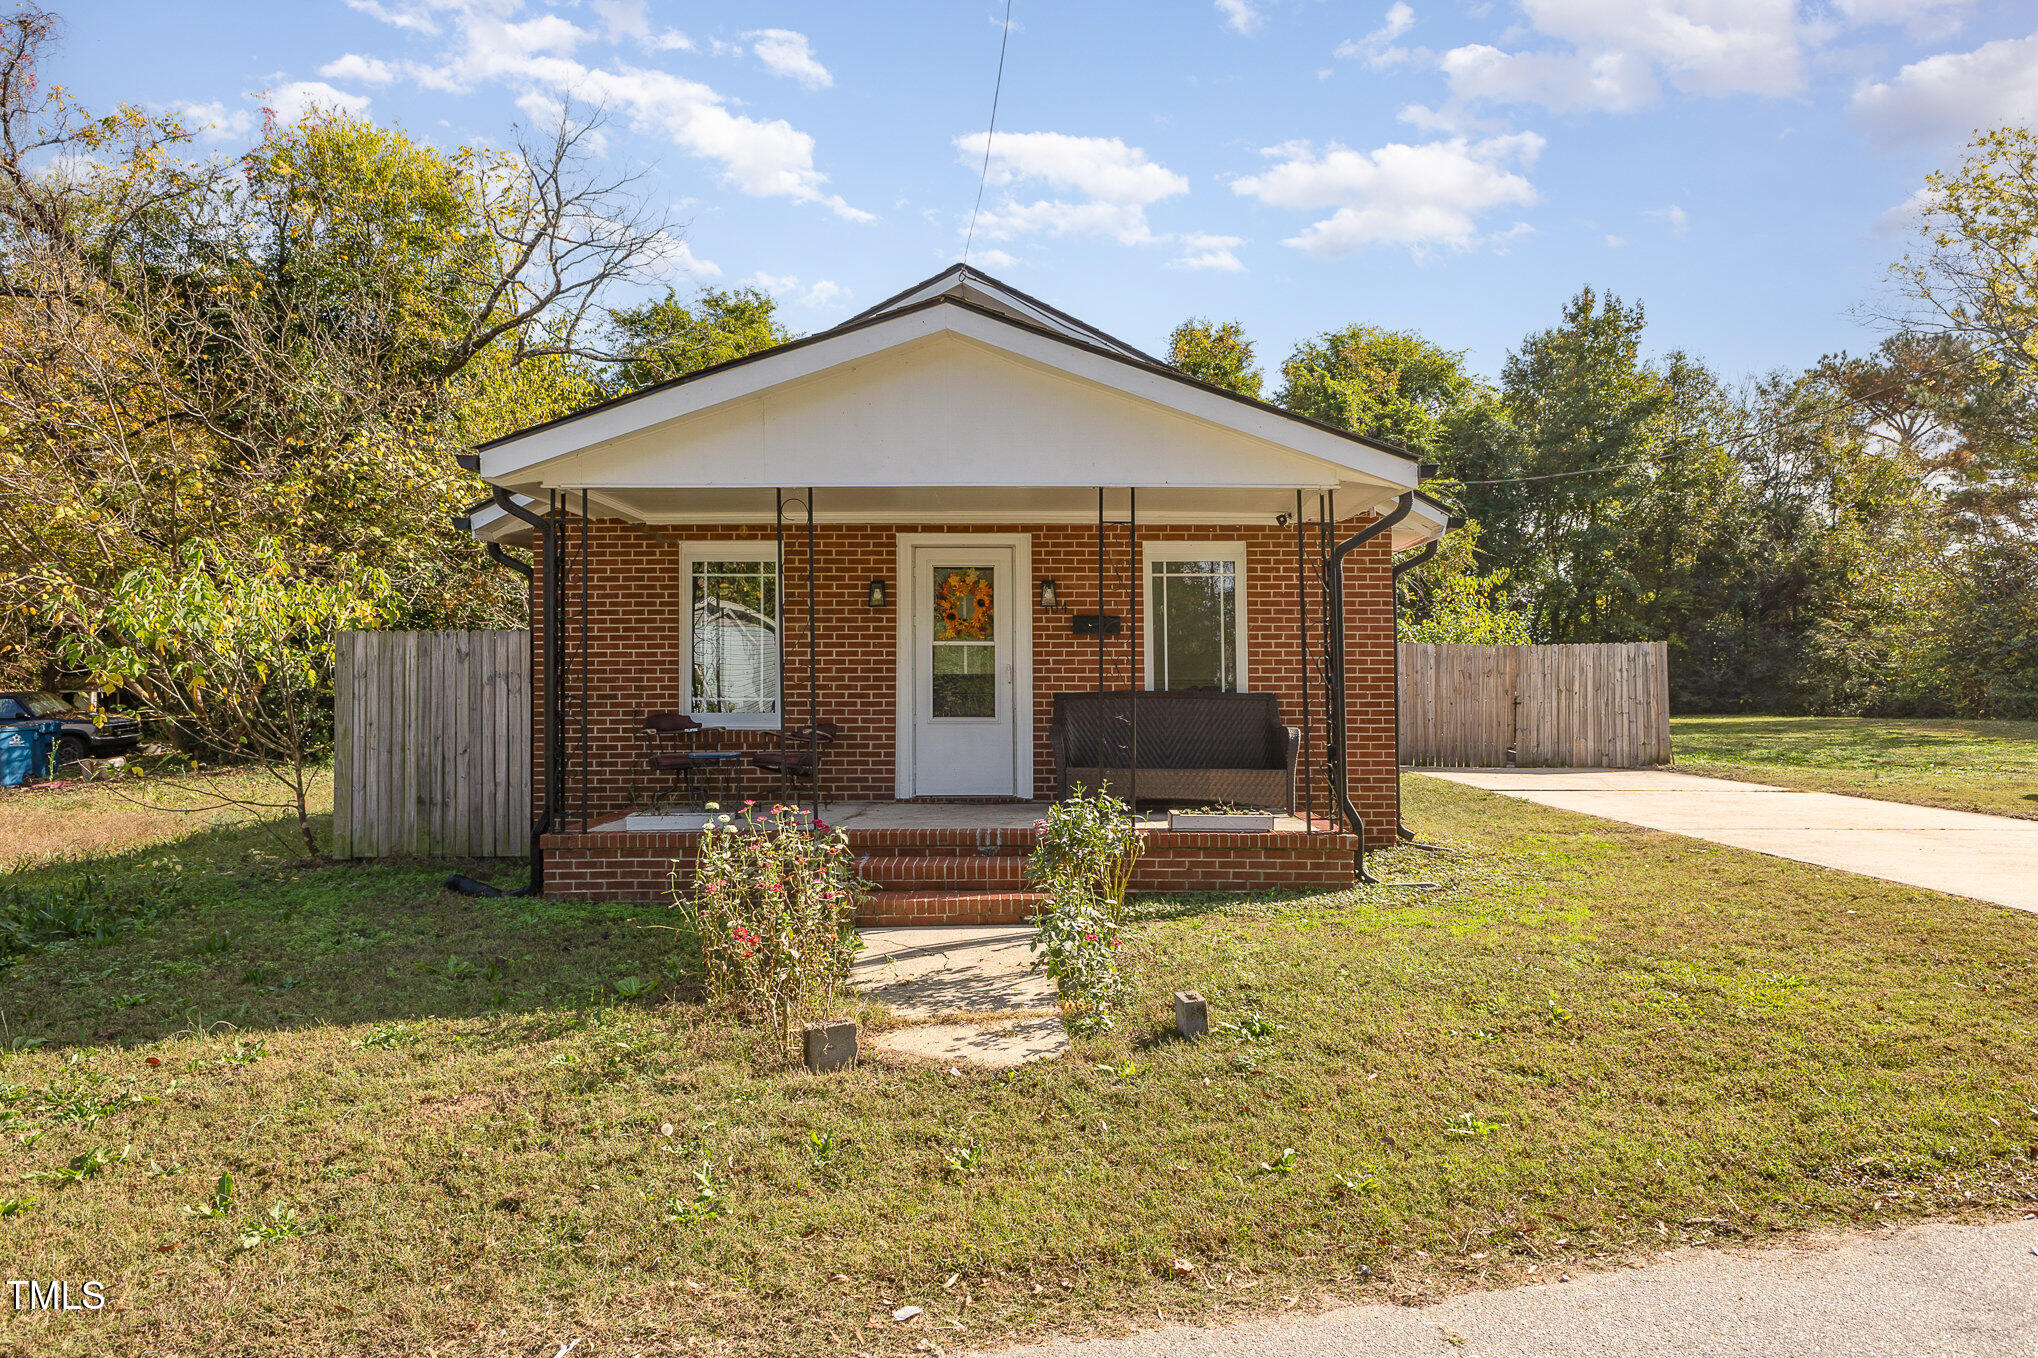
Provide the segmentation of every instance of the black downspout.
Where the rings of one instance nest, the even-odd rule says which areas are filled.
[[[1365,867],[1365,825],[1349,795],[1348,748],[1347,661],[1343,571],[1345,559],[1359,547],[1399,523],[1412,510],[1415,493],[1409,490],[1400,496],[1394,509],[1333,548],[1329,562],[1328,581],[1332,597],[1330,612],[1332,655],[1330,703],[1334,757],[1340,773],[1335,787],[1342,812],[1358,840],[1355,861],[1357,879],[1366,885],[1378,884]]]
[[[525,511],[507,491],[496,488],[492,497],[496,506],[533,527],[539,537],[533,560],[542,572],[543,622],[540,663],[547,680],[543,738],[546,762],[544,798],[531,830],[529,853],[530,876],[526,886],[510,892],[458,874],[447,877],[445,887],[468,895],[488,897],[525,897],[542,895],[544,886],[543,836],[552,829],[559,792],[563,792],[563,733],[560,728],[561,709],[557,701],[558,679],[555,662],[558,652],[560,599],[556,525],[550,518]],[[498,544],[489,544],[489,557],[532,581],[534,571],[504,554]]]
[[[1403,574],[1424,564],[1436,555],[1442,539],[1433,539],[1412,556],[1394,564],[1392,572],[1394,591],[1392,610],[1395,637],[1393,670],[1395,723],[1394,730],[1394,762],[1397,787],[1397,837],[1403,842],[1411,842],[1415,839],[1400,813],[1402,802],[1400,791],[1402,760],[1400,725],[1402,695],[1398,627],[1398,583]]]

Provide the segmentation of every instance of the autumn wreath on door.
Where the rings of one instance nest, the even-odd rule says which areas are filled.
[[[993,622],[993,585],[987,573],[974,568],[945,570],[936,594],[937,641],[983,641],[991,639]]]

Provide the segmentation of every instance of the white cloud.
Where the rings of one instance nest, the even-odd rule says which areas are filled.
[[[1853,96],[1849,111],[1883,144],[1963,140],[1976,130],[2005,124],[2038,122],[2038,32],[2026,38],[1994,40],[1966,53],[1941,53],[1905,66],[1891,80],[1863,85]]]
[[[1274,163],[1266,172],[1233,180],[1232,190],[1272,206],[1308,212],[1332,211],[1284,243],[1320,257],[1335,257],[1372,245],[1402,245],[1419,252],[1432,247],[1469,249],[1480,242],[1479,218],[1504,206],[1530,206],[1538,197],[1531,183],[1515,168],[1532,165],[1545,144],[1542,136],[1529,132],[1476,140],[1461,137],[1417,145],[1389,144],[1366,153],[1331,142],[1319,150],[1309,142],[1291,142],[1262,152]]]
[[[394,27],[429,35],[439,32],[438,26],[427,8],[411,7],[394,8],[384,5],[377,0],[346,0],[348,7]]]
[[[799,32],[783,29],[763,29],[744,34],[753,44],[752,51],[772,74],[795,80],[812,90],[833,86],[833,76],[814,56],[808,39]]]
[[[1929,187],[1921,187],[1914,191],[1901,203],[1887,210],[1877,220],[1876,231],[1886,235],[1903,235],[1918,229],[1924,222],[1926,212],[1938,203],[1942,195],[1939,191]]]
[[[1127,145],[1119,138],[1087,137],[1048,132],[999,134],[992,140],[984,132],[957,137],[954,142],[967,166],[983,165],[987,138],[991,145],[987,182],[1002,188],[1026,179],[1038,179],[1058,189],[1071,190],[1104,202],[1143,205],[1189,191],[1188,179],[1148,159],[1143,149]]]
[[[227,109],[219,100],[202,104],[189,103],[176,106],[171,111],[193,134],[207,141],[237,140],[250,137],[254,130],[255,120],[253,112],[247,108]]]
[[[1625,238],[1617,235],[1609,234],[1604,237],[1604,242],[1608,248],[1622,248],[1626,246],[1627,242]]]
[[[742,280],[741,285],[760,289],[779,299],[807,308],[821,308],[833,305],[851,296],[848,289],[831,280],[819,280],[811,284],[804,284],[799,277],[792,275],[775,275],[760,271]]]
[[[1243,35],[1252,35],[1263,25],[1264,17],[1250,0],[1215,0],[1215,5],[1228,27]]]
[[[1538,104],[1553,111],[1565,112],[1585,109],[1625,113],[1653,102],[1661,91],[1651,64],[1627,52],[1604,52],[1590,55],[1555,51],[1509,53],[1485,44],[1471,44],[1445,52],[1439,61],[1455,100]],[[1453,115],[1441,110],[1435,116],[1447,120]]]
[[[1403,0],[1396,0],[1385,13],[1381,26],[1361,40],[1346,40],[1335,49],[1334,56],[1343,59],[1363,59],[1370,68],[1384,69],[1410,61],[1414,54],[1408,49],[1394,45],[1395,41],[1410,30],[1415,22],[1415,11]]]
[[[691,46],[683,34],[653,29],[643,5],[633,0],[601,0],[589,9],[602,26],[600,34],[552,12],[516,21],[522,0],[412,0],[413,8],[389,9],[379,0],[348,0],[391,23],[420,32],[437,32],[441,19],[449,32],[435,60],[405,62],[402,74],[423,88],[462,94],[487,83],[507,86],[522,100],[531,95],[603,107],[641,133],[661,137],[680,150],[716,165],[724,182],[753,197],[783,197],[824,206],[847,221],[868,222],[875,217],[827,190],[828,177],[814,165],[814,138],[784,120],[735,111],[724,96],[703,82],[621,60],[597,65],[577,59],[580,47],[598,37],[633,40],[653,50]]]
[[[1649,209],[1644,212],[1644,217],[1663,222],[1673,234],[1680,236],[1687,234],[1689,229],[1689,218],[1687,212],[1679,205],[1672,204],[1661,208]]]
[[[1533,32],[1559,45],[1509,52],[1487,44],[1472,44],[1447,51],[1439,61],[1455,99],[1539,104],[1554,110],[1628,111],[1655,101],[1663,83],[1689,94],[1720,95],[1743,93],[1774,96],[1794,94],[1804,87],[1807,49],[1822,43],[1829,30],[1822,18],[1801,15],[1797,0],[1520,0]]]
[[[629,41],[648,51],[695,50],[693,40],[683,33],[672,29],[653,31],[647,12],[646,0],[590,0],[589,8],[603,23],[605,36],[616,42]]]
[[[972,256],[975,261],[992,268],[1008,268],[1019,263],[1018,258],[1005,250],[994,248],[972,251]],[[947,258],[945,251],[942,257]]]
[[[318,74],[328,79],[343,80],[372,85],[384,85],[395,79],[397,72],[389,63],[375,58],[348,53],[318,68]]]
[[[1098,234],[1131,245],[1155,240],[1145,209],[1158,200],[1188,192],[1187,179],[1148,159],[1142,149],[1129,146],[1119,139],[1040,132],[1000,134],[990,140],[987,183],[1003,189],[1031,180],[1063,193],[1081,196],[1020,201],[1010,196],[979,215],[978,232],[994,241],[1032,234]],[[975,133],[954,138],[961,162],[973,168],[983,166],[987,134]]]
[[[696,257],[686,240],[662,232],[654,241],[651,253],[651,263],[656,270],[668,275],[676,274],[695,279],[718,278],[724,272],[716,263]]]
[[[1943,37],[1957,31],[1964,25],[1972,0],[1836,0],[1836,10],[1853,25],[1901,24],[1908,32],[1921,37]]]
[[[1242,272],[1245,267],[1235,254],[1236,248],[1244,243],[1244,237],[1198,233],[1185,233],[1176,238],[1181,250],[1179,256],[1169,262],[1169,267],[1196,270],[1208,269],[1229,272]]]
[[[258,97],[274,114],[278,122],[286,125],[294,123],[310,110],[337,111],[357,117],[365,117],[370,104],[369,96],[348,93],[322,81],[296,81],[277,87]]]

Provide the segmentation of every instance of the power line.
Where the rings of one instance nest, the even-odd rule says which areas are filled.
[[[994,88],[994,93],[978,192],[966,238],[963,263],[967,265],[986,185],[1002,84],[1002,78],[1011,25],[1012,0],[1006,0],[1004,21],[1001,30],[1000,51]]]

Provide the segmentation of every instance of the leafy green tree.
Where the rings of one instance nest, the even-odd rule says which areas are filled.
[[[617,363],[605,383],[612,392],[624,393],[749,355],[786,342],[794,337],[777,319],[775,298],[758,288],[744,287],[731,290],[703,290],[687,303],[669,288],[662,297],[637,307],[612,310],[608,315],[616,349],[630,356]]]
[[[1255,362],[1254,346],[1238,322],[1217,323],[1198,317],[1183,321],[1171,334],[1168,358],[1169,365],[1206,383],[1258,400],[1262,394],[1263,374]]]
[[[277,541],[267,539],[236,546],[186,545],[173,560],[136,569],[123,577],[97,628],[68,637],[63,658],[101,686],[138,693],[196,750],[231,758],[251,758],[280,784],[307,854],[319,855],[308,804],[315,763],[331,746],[330,702],[335,635],[340,629],[377,627],[390,584],[382,572],[350,562],[346,571],[302,572]]]
[[[1283,387],[1275,399],[1281,406],[1326,424],[1390,440],[1426,455],[1436,450],[1444,424],[1465,402],[1478,399],[1481,385],[1464,370],[1464,352],[1444,349],[1415,333],[1354,324],[1300,343],[1282,366]]]
[[[1400,641],[1482,644],[1528,644],[1531,640],[1527,618],[1510,593],[1505,572],[1478,573],[1476,558],[1477,525],[1470,524],[1445,538],[1431,560],[1402,576],[1398,584],[1401,606],[1398,629]]]

